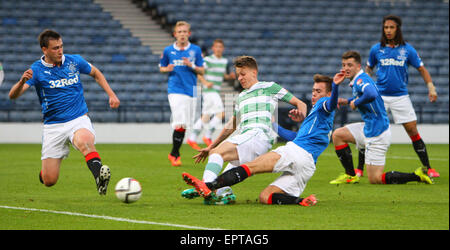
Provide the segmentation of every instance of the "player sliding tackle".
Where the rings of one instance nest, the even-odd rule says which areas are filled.
[[[258,69],[256,61],[253,57],[247,56],[239,56],[234,62],[237,78],[244,89],[238,96],[235,106],[234,114],[221,132],[217,139],[208,147],[199,151],[195,158],[197,163],[203,161],[209,156],[208,162],[204,170],[203,180],[207,182],[211,182],[215,180],[220,173],[224,162],[230,162],[224,171],[239,165],[253,160],[257,157],[267,152],[272,146],[274,139],[270,134],[272,126],[271,121],[272,115],[279,100],[292,104],[297,108],[296,115],[300,122],[306,115],[307,108],[306,104],[301,101],[279,85],[273,82],[262,82],[258,80]],[[209,193],[205,198],[205,204],[227,204],[235,202],[235,197],[230,188],[225,186],[221,189],[216,191],[218,195]],[[186,198],[192,198],[200,196],[195,189],[187,189],[182,192],[182,196]],[[238,115],[240,119],[238,134],[228,138],[236,129],[236,123]]]
[[[202,181],[187,173],[182,174],[184,181],[188,184],[194,186],[198,193],[204,197],[207,198],[213,195],[213,191],[228,186],[234,185],[253,175],[261,173],[283,173],[278,178],[261,192],[259,198],[260,202],[264,204],[298,204],[304,206],[308,206],[315,205],[317,201],[313,194],[305,198],[300,197],[304,190],[308,181],[314,174],[316,167],[315,165],[319,156],[328,146],[333,125],[334,115],[338,99],[338,84],[343,81],[346,74],[342,71],[335,75],[334,79],[321,75],[315,75],[311,101],[313,105],[312,109],[301,125],[298,133],[285,131],[283,137],[292,140],[284,146],[279,147],[272,151],[260,156],[254,160],[231,169],[225,172],[213,180],[209,181]],[[292,120],[299,122],[303,121],[301,113],[297,110],[291,110],[289,115]]]

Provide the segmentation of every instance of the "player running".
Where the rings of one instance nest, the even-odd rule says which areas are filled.
[[[100,157],[95,147],[95,132],[88,116],[88,109],[83,94],[83,87],[81,81],[80,74],[90,74],[109,96],[109,104],[111,108],[118,108],[121,103],[107,82],[103,74],[94,66],[89,63],[79,55],[63,54],[63,43],[61,35],[54,31],[46,29],[39,36],[39,42],[44,55],[38,60],[32,64],[30,69],[26,70],[19,81],[12,87],[9,93],[9,98],[16,99],[31,87],[35,87],[42,109],[44,123],[42,141],[42,169],[39,175],[40,182],[47,186],[53,186],[58,180],[61,161],[69,155],[69,142],[84,155],[87,164],[95,179],[99,195],[105,195],[110,178],[110,170],[108,166],[103,165]]]
[[[425,143],[421,138],[417,128],[417,119],[414,108],[410,99],[407,88],[408,80],[408,66],[411,65],[419,71],[429,90],[429,101],[434,103],[437,99],[437,93],[432,81],[431,77],[414,47],[404,41],[402,35],[401,26],[402,22],[400,17],[392,15],[383,17],[381,41],[373,46],[370,50],[369,57],[367,62],[366,71],[369,75],[373,75],[373,69],[377,67],[377,80],[376,85],[384,101],[384,105],[386,109],[391,111],[395,124],[402,124],[407,133],[411,139],[413,147],[419,158],[423,166],[427,168],[427,172],[430,177],[439,177],[439,173],[434,169],[430,165]]]
[[[413,181],[421,182],[432,184],[431,180],[426,174],[426,168],[419,167],[412,173],[404,173],[393,171],[384,173],[386,154],[391,142],[391,134],[389,124],[389,119],[385,110],[383,100],[379,94],[374,82],[361,68],[361,58],[359,53],[355,51],[347,51],[342,56],[342,68],[345,72],[345,78],[351,79],[350,85],[352,88],[353,97],[349,99],[339,98],[339,105],[349,105],[354,110],[358,108],[364,123],[358,123],[338,129],[333,133],[333,143],[336,149],[336,153],[346,172],[336,179],[331,181],[330,184],[359,183],[359,178],[354,171],[351,150],[347,143],[364,143],[365,147],[365,161],[368,179],[371,184],[402,184]],[[340,78],[340,83],[344,80]]]
[[[247,56],[241,56],[235,59],[234,64],[239,82],[244,89],[238,96],[235,106],[234,114],[225,126],[218,137],[211,145],[204,149],[199,150],[199,154],[195,155],[196,163],[204,161],[209,156],[207,165],[205,167],[203,178],[204,182],[210,182],[216,179],[222,169],[224,162],[229,162],[224,172],[246,162],[252,161],[257,157],[267,152],[273,145],[274,139],[270,133],[272,128],[271,123],[271,118],[279,100],[296,106],[299,119],[304,118],[307,110],[306,104],[301,101],[279,85],[273,82],[262,82],[258,80],[258,73],[257,62],[253,57]],[[232,192],[231,188],[225,185],[212,196],[208,195],[205,200],[205,204],[227,204],[235,201],[235,196]],[[195,189],[188,189],[182,192],[182,196],[186,198],[191,198],[200,196]],[[237,118],[240,120],[238,132],[236,135],[230,136],[236,129]]]
[[[220,95],[220,91],[223,80],[235,79],[235,75],[234,72],[227,74],[228,59],[223,57],[223,53],[225,48],[223,40],[219,39],[215,39],[211,48],[214,53],[204,58],[205,64],[204,63],[205,72],[204,76],[198,74],[198,77],[203,86],[202,93],[202,116],[195,123],[191,134],[187,142],[192,148],[196,150],[200,149],[196,141],[199,134],[201,133],[202,129],[206,130],[203,140],[208,147],[212,142],[211,136],[215,129],[221,122],[224,116],[224,107]]]
[[[173,142],[172,150],[168,155],[169,160],[173,166],[181,166],[181,159],[179,150],[183,142],[187,126],[193,124],[196,100],[193,95],[196,93],[197,78],[197,74],[204,74],[203,62],[204,63],[200,47],[189,42],[189,38],[191,34],[190,24],[184,21],[178,21],[175,25],[173,34],[176,40],[173,44],[165,48],[161,57],[159,67],[161,73],[168,73],[168,98],[171,110],[171,125],[174,130],[172,138]]]

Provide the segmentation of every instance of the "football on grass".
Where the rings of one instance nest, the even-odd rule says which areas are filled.
[[[128,177],[122,179],[118,182],[117,183],[115,187],[115,193],[117,198],[123,202],[127,203],[131,203],[136,201],[140,199],[142,192],[142,188],[140,184],[137,180],[133,178]]]

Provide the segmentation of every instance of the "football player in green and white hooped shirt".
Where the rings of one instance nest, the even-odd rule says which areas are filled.
[[[223,80],[235,79],[235,75],[234,72],[227,74],[228,59],[222,56],[225,48],[223,40],[217,38],[213,43],[211,48],[214,53],[204,58],[204,62],[205,74],[197,76],[203,86],[202,91],[202,116],[195,123],[191,134],[187,142],[193,149],[199,150],[200,148],[196,142],[198,135],[201,133],[202,129],[206,129],[206,131],[203,140],[208,147],[212,143],[211,136],[215,129],[221,122],[224,116],[224,107],[220,95],[220,91]]]
[[[204,149],[199,150],[199,154],[194,157],[197,163],[203,161],[209,156],[208,162],[203,175],[203,182],[209,182],[215,180],[220,173],[224,162],[230,162],[224,171],[253,160],[271,149],[274,139],[270,134],[272,116],[279,100],[294,105],[299,112],[300,117],[306,117],[307,109],[306,104],[294,96],[275,82],[260,82],[257,78],[258,70],[256,60],[250,56],[240,56],[235,59],[234,64],[239,82],[244,89],[239,95],[236,102],[234,115],[230,119],[225,126],[218,137],[211,145]],[[226,204],[231,203],[236,199],[229,186],[217,190],[216,194],[205,200],[205,204]],[[194,189],[187,189],[182,192],[182,196],[186,198],[193,198],[200,195]],[[228,138],[237,128],[236,124],[238,114],[240,119],[238,133]]]

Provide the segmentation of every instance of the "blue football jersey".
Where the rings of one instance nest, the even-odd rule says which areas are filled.
[[[165,67],[170,64],[174,64],[174,70],[169,73],[168,82],[168,93],[184,94],[192,97],[196,92],[197,80],[197,76],[193,69],[183,64],[183,57],[188,58],[190,62],[194,64],[197,67],[202,67],[204,62],[201,52],[201,48],[199,46],[189,43],[187,47],[182,50],[176,46],[176,41],[174,44],[169,46],[165,48],[161,57],[159,67]]]
[[[423,66],[423,63],[417,52],[410,44],[400,45],[393,48],[389,47],[381,47],[380,43],[376,43],[370,50],[367,65],[372,68],[377,67],[377,80],[376,85],[381,95],[386,96],[399,96],[408,94],[407,86],[408,82],[408,66],[411,65],[416,68]]]
[[[330,141],[331,132],[333,128],[333,124],[335,111],[327,112],[325,105],[326,101],[330,100],[330,97],[321,97],[312,108],[308,115],[302,123],[296,136],[293,142],[297,145],[301,147],[312,155],[316,164],[318,156],[327,148]]]
[[[25,83],[35,87],[42,109],[44,124],[63,123],[77,118],[87,113],[88,109],[83,94],[83,89],[80,77],[80,73],[87,74],[91,73],[91,65],[79,55],[74,55],[64,54],[61,66],[55,66],[44,61],[44,56],[32,64],[31,67],[34,76]]]
[[[383,100],[379,94],[374,82],[370,76],[361,70],[354,78],[351,83],[352,89],[352,93],[355,100],[363,95],[364,90],[368,85],[372,85],[377,92],[376,98],[371,102],[358,105],[358,109],[365,123],[364,128],[364,133],[365,137],[374,137],[379,135],[389,128],[389,119],[387,113],[385,109]]]

